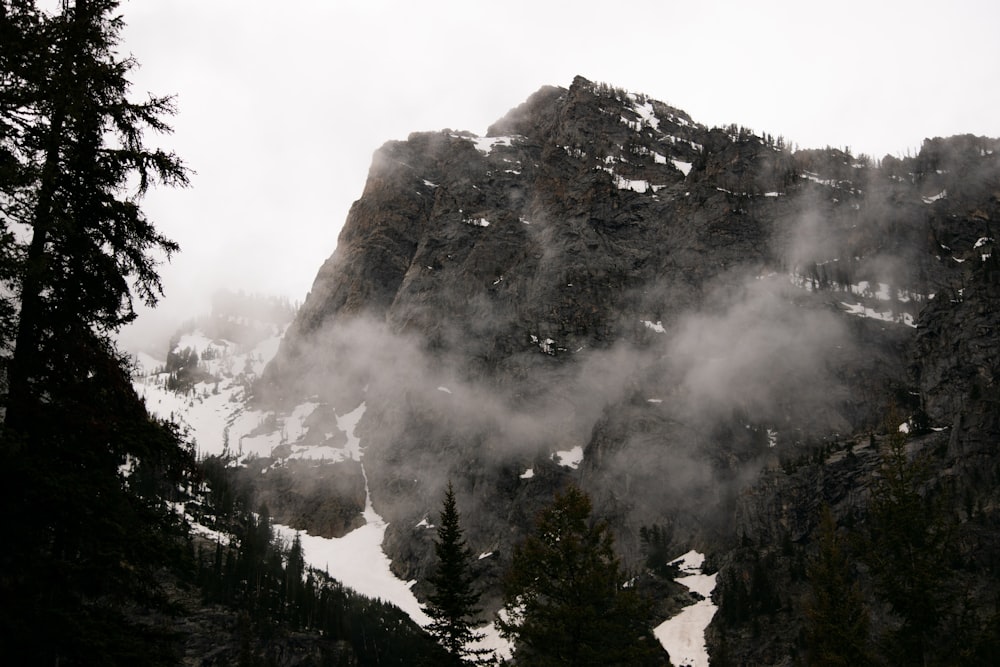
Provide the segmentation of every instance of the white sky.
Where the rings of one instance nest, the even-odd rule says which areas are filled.
[[[221,287],[304,298],[321,263],[331,254],[350,205],[361,194],[373,151],[388,140],[405,138],[410,132],[450,127],[484,134],[488,126],[544,84],[568,86],[576,74],[648,95],[683,109],[704,125],[740,124],[794,141],[801,147],[844,146],[876,156],[915,152],[924,137],[968,132],[1000,137],[1000,39],[1000,4],[994,0],[907,1],[851,0],[842,2],[689,0],[685,2],[510,0],[490,3],[473,1],[301,0],[279,3],[241,0],[125,0],[121,7],[126,23],[124,51],[133,53],[142,67],[133,74],[134,93],[176,94],[180,113],[173,119],[174,135],[153,141],[178,153],[195,172],[190,189],[153,191],[144,207],[161,231],[181,244],[182,252],[161,269],[167,294],[157,312],[144,314],[124,339],[127,344],[152,330],[172,331],[178,320],[207,312],[209,293]]]

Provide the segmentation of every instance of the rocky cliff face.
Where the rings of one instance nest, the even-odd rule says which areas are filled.
[[[969,136],[927,141],[917,158],[873,160],[832,149],[791,152],[781,138],[761,137],[741,127],[707,128],[670,105],[578,78],[567,88],[545,87],[489,128],[486,138],[452,130],[415,134],[377,150],[364,192],[351,210],[338,242],[256,391],[258,401],[281,410],[310,399],[341,415],[363,402],[364,467],[375,507],[390,523],[386,544],[402,577],[423,580],[430,560],[432,530],[446,481],[453,479],[471,546],[491,555],[481,561],[483,581],[494,581],[531,518],[559,486],[573,479],[593,495],[598,514],[612,521],[628,566],[640,563],[639,527],[668,525],[679,554],[695,544],[723,553],[744,538],[760,539],[778,521],[798,538],[809,534],[815,520],[810,492],[782,478],[779,463],[878,428],[890,402],[940,427],[961,423],[961,443],[976,441],[980,451],[996,431],[996,361],[995,302],[979,285],[994,281],[991,223],[1000,216],[1000,148],[997,141]],[[850,497],[864,480],[863,473],[833,474],[834,495]]]
[[[946,566],[934,573],[945,589],[941,626],[927,636],[929,658],[949,664],[978,664],[993,651],[997,613],[997,570],[1000,565],[1000,464],[996,359],[1000,290],[994,258],[985,252],[961,279],[962,288],[943,290],[922,310],[915,333],[909,339],[906,357],[914,384],[907,390],[919,396],[920,404],[901,428],[911,432],[906,449],[915,465],[926,471],[918,488],[930,509],[929,528],[947,534]],[[872,434],[832,440],[810,455],[784,456],[745,488],[736,504],[733,548],[720,554],[721,580],[716,599],[724,611],[709,633],[709,643],[722,664],[799,664],[810,659],[803,645],[807,622],[802,611],[812,592],[807,569],[817,553],[817,522],[822,505],[830,508],[839,526],[845,550],[857,559],[858,583],[865,598],[875,637],[901,622],[891,609],[878,601],[877,587],[863,561],[865,522],[870,509],[871,488],[882,476],[888,437]],[[756,606],[748,601],[752,596],[765,601]]]

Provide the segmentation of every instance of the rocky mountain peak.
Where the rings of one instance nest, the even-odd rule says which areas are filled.
[[[322,407],[325,424],[365,404],[357,430],[365,445],[363,470],[344,468],[344,476],[366,475],[375,508],[389,522],[385,543],[401,576],[422,580],[432,556],[430,536],[418,526],[434,512],[446,482],[452,480],[473,543],[494,556],[482,564],[484,582],[495,582],[517,538],[555,489],[573,479],[593,495],[596,513],[611,522],[627,565],[642,561],[641,528],[664,525],[679,554],[696,545],[721,550],[776,530],[775,504],[804,502],[817,470],[836,487],[836,498],[854,498],[848,486],[866,483],[878,461],[874,450],[797,477],[788,466],[880,430],[891,404],[918,423],[944,429],[963,420],[962,442],[985,442],[997,428],[981,397],[996,395],[995,334],[990,280],[994,222],[1000,215],[1000,164],[996,140],[969,136],[927,140],[916,157],[877,160],[832,148],[793,151],[787,141],[737,126],[707,128],[669,104],[577,77],[568,88],[545,86],[491,125],[484,137],[461,131],[418,132],[376,150],[364,192],[351,208],[337,244],[255,391],[259,406],[285,412],[307,400]],[[798,539],[808,539],[814,506],[786,508]]]

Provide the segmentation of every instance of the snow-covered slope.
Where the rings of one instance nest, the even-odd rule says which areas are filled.
[[[248,404],[249,389],[277,351],[283,332],[282,328],[250,347],[228,340],[209,337],[198,329],[179,337],[172,352],[191,350],[197,355],[198,379],[191,387],[178,391],[170,388],[171,373],[166,370],[168,362],[143,355],[136,357],[135,387],[153,414],[174,421],[188,430],[200,456],[222,455],[233,456],[238,463],[249,457],[310,458],[334,462],[350,459],[360,461],[360,449],[355,445],[344,445],[351,420],[347,414],[336,416],[336,431],[328,432],[328,441],[308,446],[301,444],[307,430],[307,421],[319,405],[307,401],[287,413],[253,409]],[[289,448],[279,456],[275,450],[283,444]],[[333,441],[341,446],[330,446]]]
[[[274,458],[276,467],[291,459],[312,458],[319,465],[331,465],[347,460],[361,462],[364,474],[363,447],[354,430],[366,410],[365,402],[335,419],[337,433],[328,433],[326,442],[306,444],[307,422],[320,405],[307,401],[284,413],[253,409],[247,402],[249,387],[276,352],[283,332],[279,332],[250,347],[222,339],[214,339],[197,330],[181,336],[171,352],[189,349],[197,353],[199,367],[207,376],[182,393],[168,389],[167,362],[142,353],[135,358],[134,385],[152,413],[180,424],[197,444],[198,456],[231,456],[234,466],[256,457]],[[415,582],[401,580],[392,573],[389,559],[382,547],[387,523],[373,508],[367,486],[363,525],[340,538],[327,538],[297,531],[287,525],[275,524],[276,534],[290,543],[298,533],[307,565],[324,572],[361,594],[395,604],[423,627],[431,621],[411,589]],[[510,657],[511,646],[500,637],[493,623],[483,629],[485,636],[477,645]],[[226,536],[194,523],[194,532],[225,541]]]

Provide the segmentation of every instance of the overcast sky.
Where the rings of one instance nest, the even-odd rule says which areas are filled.
[[[847,146],[875,157],[916,151],[924,137],[968,132],[1000,137],[1000,3],[994,0],[906,1],[628,1],[348,1],[124,0],[121,7],[127,26],[122,47],[142,64],[132,77],[135,93],[176,94],[175,134],[151,142],[175,150],[195,172],[190,189],[153,191],[144,204],[151,220],[183,249],[162,271],[166,295],[157,312],[144,312],[124,342],[155,329],[172,330],[179,320],[207,312],[210,292],[220,288],[284,295],[294,301],[303,300],[321,263],[332,253],[349,207],[362,191],[373,151],[385,142],[422,130],[463,129],[478,134],[544,84],[568,86],[575,75],[644,93],[687,111],[697,121],[710,126],[735,123],[785,137],[802,147]]]

